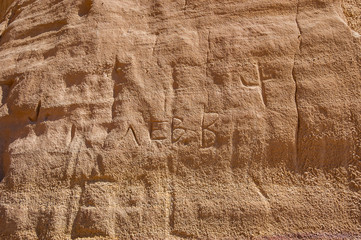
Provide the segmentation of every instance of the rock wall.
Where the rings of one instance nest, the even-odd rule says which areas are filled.
[[[0,3],[0,87],[0,239],[238,239],[261,238],[274,239],[311,238],[320,239],[361,238],[361,75],[360,0],[241,0],[121,0],[7,0]]]

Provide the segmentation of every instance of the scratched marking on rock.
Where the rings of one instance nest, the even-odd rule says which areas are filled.
[[[173,117],[172,124],[172,133],[171,135],[172,143],[175,143],[179,141],[182,137],[185,134],[186,130],[185,128],[181,126],[183,122],[183,119],[175,117]]]
[[[202,123],[201,144],[201,147],[204,148],[208,148],[214,146],[214,145],[216,142],[216,134],[215,125],[219,118],[219,115],[216,113],[205,113],[203,114]]]
[[[168,126],[168,122],[164,121],[152,121],[151,124],[150,135],[152,140],[164,140],[167,138]]]
[[[140,143],[136,135],[133,127],[131,126],[133,125],[129,125],[129,126],[125,135],[124,136],[125,139],[129,134],[133,136],[133,138],[138,146],[140,146]]]

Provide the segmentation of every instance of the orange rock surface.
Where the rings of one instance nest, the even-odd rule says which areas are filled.
[[[0,10],[0,239],[296,239],[361,239],[361,0],[54,0],[1,0]]]

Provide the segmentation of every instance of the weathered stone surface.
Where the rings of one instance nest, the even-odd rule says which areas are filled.
[[[3,0],[0,4],[0,180],[0,239],[214,239],[267,238],[272,239],[307,238],[328,239],[361,238],[361,83],[360,0],[354,0],[241,0],[137,0]]]

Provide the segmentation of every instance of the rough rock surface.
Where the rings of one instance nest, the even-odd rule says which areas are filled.
[[[58,0],[0,0],[0,239],[245,239],[249,238],[284,239],[300,238],[319,239],[361,239],[361,75],[360,0]]]

